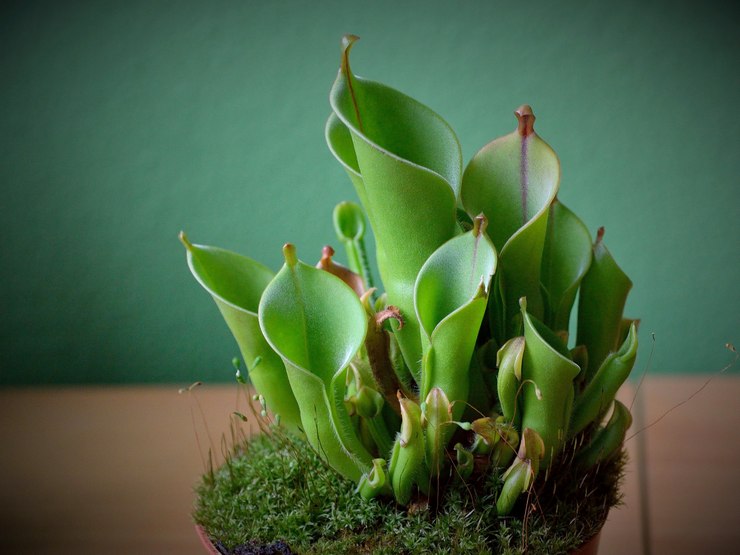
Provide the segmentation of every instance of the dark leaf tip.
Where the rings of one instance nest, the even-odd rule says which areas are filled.
[[[398,323],[398,330],[402,329],[404,325],[404,320],[400,310],[397,306],[389,305],[383,310],[379,312],[375,316],[376,328],[379,330],[384,322],[389,319],[395,319]]]
[[[534,122],[536,118],[530,105],[525,104],[517,108],[514,113],[518,121],[518,132],[522,137],[526,137],[534,132]]]
[[[349,74],[349,53],[353,44],[360,38],[353,34],[344,34],[341,40],[341,49],[342,53],[341,64],[342,71]]]
[[[472,230],[473,236],[478,237],[483,233],[484,233],[487,227],[488,223],[486,216],[482,213],[481,213],[475,217],[473,224],[473,228]]]

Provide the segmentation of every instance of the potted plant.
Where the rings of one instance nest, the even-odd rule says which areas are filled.
[[[195,519],[205,529],[210,547],[224,553],[313,552],[399,553],[572,552],[585,544],[593,549],[610,506],[616,504],[624,457],[622,444],[632,416],[614,396],[634,365],[637,349],[637,322],[622,317],[631,283],[606,249],[601,228],[593,241],[584,223],[557,199],[561,166],[555,153],[534,129],[535,116],[528,105],[516,109],[517,129],[483,147],[463,169],[459,142],[450,126],[432,110],[396,90],[353,74],[348,56],[357,36],[343,37],[340,70],[329,95],[332,109],[325,130],[329,148],[348,174],[361,205],[344,201],[333,210],[334,226],[347,254],[348,268],[335,262],[333,248],[326,247],[317,265],[302,263],[293,244],[283,246],[285,264],[276,274],[252,259],[217,248],[194,244],[181,234],[192,274],[213,297],[239,345],[252,384],[275,419],[262,436],[238,445],[221,470],[208,472],[200,487]],[[367,217],[375,237],[381,294],[366,256],[363,239]],[[577,294],[576,329],[569,328]]]

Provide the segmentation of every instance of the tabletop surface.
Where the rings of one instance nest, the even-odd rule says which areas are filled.
[[[0,553],[44,555],[49,554],[203,554],[190,519],[194,485],[203,469],[201,450],[209,443],[208,434],[217,443],[237,403],[236,386],[203,386],[193,394],[178,394],[177,386],[148,386],[0,389]],[[603,532],[599,555],[740,553],[740,410],[740,378],[718,376],[702,389],[708,377],[650,377],[643,382],[634,406],[636,418],[627,443],[631,458],[626,477],[624,505],[612,511]],[[624,389],[619,396],[630,406],[634,398],[634,386]]]

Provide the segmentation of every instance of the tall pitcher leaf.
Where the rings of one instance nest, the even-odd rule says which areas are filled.
[[[603,242],[604,228],[599,228],[593,248],[593,261],[581,284],[578,312],[577,344],[586,346],[588,356],[587,381],[594,375],[608,355],[616,350],[621,339],[623,312],[628,294],[633,283],[617,264]]]
[[[556,198],[551,204],[541,268],[541,280],[544,304],[544,321],[554,332],[568,331],[570,315],[579,285],[589,267],[592,258],[591,237],[584,223]]]
[[[283,362],[265,340],[259,326],[257,311],[261,295],[274,276],[273,272],[265,266],[247,257],[219,248],[190,243],[185,235],[181,234],[181,239],[187,250],[187,261],[193,276],[211,295],[238,344],[248,370],[250,380],[258,392],[263,395],[270,410],[280,416],[281,422],[294,429],[300,425],[299,409],[290,387]]]
[[[636,324],[632,323],[629,329],[628,335],[618,351],[609,354],[584,390],[577,398],[574,406],[571,423],[570,435],[576,435],[592,422],[598,421],[615,397],[618,390],[630,374],[636,359],[638,345]]]
[[[298,261],[293,245],[288,244],[284,248],[286,263],[265,290],[259,305],[259,322],[266,339],[284,361],[290,383],[300,408],[302,426],[311,445],[329,464],[346,477],[357,480],[370,469],[372,457],[355,433],[344,403],[348,364],[363,344],[367,328],[366,312],[355,292],[336,276]]]
[[[540,266],[547,228],[548,209],[558,190],[560,174],[559,161],[554,151],[534,131],[534,114],[529,106],[523,105],[515,112],[518,122],[517,130],[488,144],[476,154],[465,169],[460,199],[469,215],[484,213],[492,223],[489,234],[499,253],[499,266],[496,282],[501,293],[492,295],[494,332],[501,345],[506,338],[518,334],[518,299],[526,296],[530,312],[541,320],[544,312],[540,288]]]
[[[496,251],[485,232],[487,221],[483,215],[476,217],[473,230],[451,239],[434,252],[421,269],[415,286],[415,303],[417,316],[422,326],[424,351],[421,398],[425,398],[433,388],[440,388],[454,406],[453,416],[456,420],[460,417],[468,399],[469,367],[479,330],[485,311],[489,285],[496,268]]]
[[[327,126],[327,138],[331,150],[349,173],[375,233],[379,271],[390,303],[401,309],[405,325],[396,331],[398,341],[407,364],[419,382],[421,357],[420,330],[414,309],[413,296],[414,285],[419,269],[433,252],[456,233],[456,199],[459,193],[462,164],[460,146],[454,133],[447,123],[430,109],[413,99],[387,86],[353,75],[349,63],[349,52],[357,37],[345,36],[342,43],[341,67],[330,94],[330,101],[333,111]]]
[[[574,388],[573,381],[580,371],[579,367],[546,341],[538,331],[535,323],[528,313],[528,303],[522,298],[521,309],[523,321],[525,344],[522,366],[522,429],[530,428],[536,431],[544,443],[545,449],[542,463],[547,467],[564,443],[568,432],[574,398]]]

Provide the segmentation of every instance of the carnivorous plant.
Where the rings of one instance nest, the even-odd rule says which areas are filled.
[[[340,474],[357,483],[357,493],[363,497],[392,496],[401,506],[429,498],[449,481],[492,472],[503,482],[496,504],[498,515],[510,514],[518,499],[546,476],[560,456],[587,470],[617,454],[632,420],[628,410],[614,397],[635,363],[638,322],[622,317],[631,283],[605,247],[603,228],[593,238],[584,223],[558,199],[560,164],[555,152],[535,130],[535,115],[527,104],[516,109],[516,129],[484,146],[463,169],[461,147],[452,128],[434,111],[389,86],[354,75],[349,56],[357,37],[347,35],[342,42],[340,69],[330,93],[331,112],[324,131],[329,148],[346,172],[360,202],[339,203],[332,216],[338,239],[347,252],[348,268],[335,261],[333,248],[326,246],[317,264],[303,262],[294,244],[283,246],[284,266],[276,273],[250,258],[210,246],[193,244],[182,234],[190,270],[215,301],[240,348],[253,385],[285,428],[304,436],[320,456]],[[374,232],[379,280],[375,282],[365,249],[366,221]],[[575,331],[569,327],[578,296]]]

